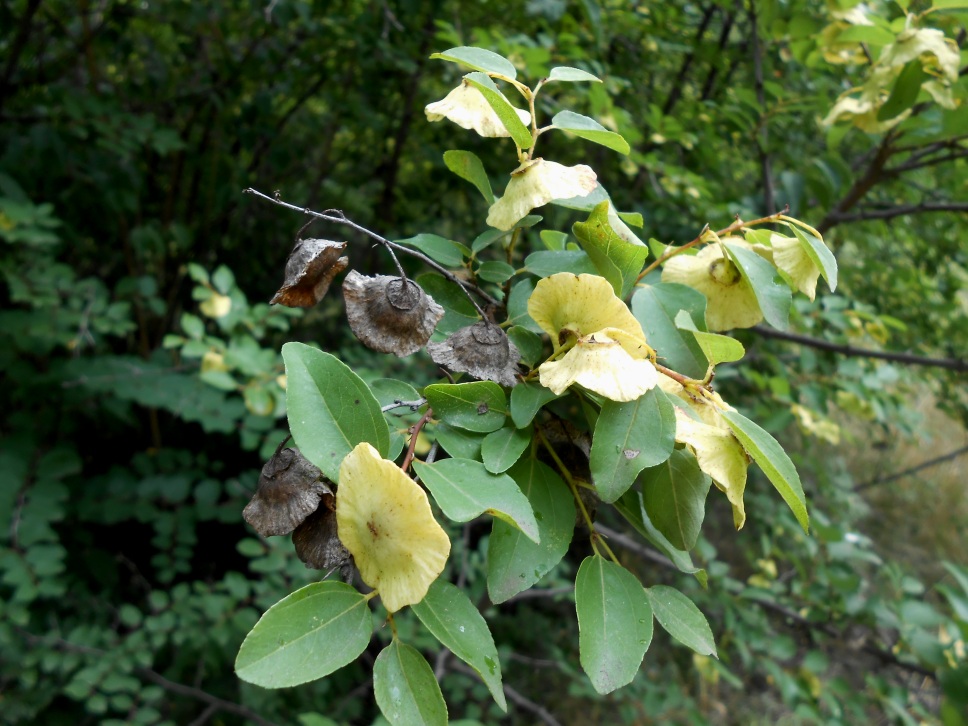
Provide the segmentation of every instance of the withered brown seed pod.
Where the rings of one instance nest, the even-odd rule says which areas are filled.
[[[281,304],[288,307],[312,307],[325,295],[334,277],[348,266],[348,258],[340,255],[347,248],[347,243],[320,239],[306,239],[298,241],[287,259],[284,283],[271,299],[270,304]]]
[[[293,542],[297,556],[309,569],[328,570],[338,567],[342,568],[350,562],[351,556],[338,537],[334,503],[327,496],[317,510],[308,517],[293,533]]]
[[[325,497],[333,498],[333,492],[323,480],[323,473],[294,448],[285,448],[277,452],[263,467],[257,492],[243,510],[243,518],[263,537],[289,534],[320,506],[320,501]]]
[[[348,321],[353,332],[364,345],[378,352],[395,354],[399,357],[404,357],[418,351],[427,343],[437,324],[444,314],[444,310],[412,280],[382,275],[367,277],[352,270],[343,281],[343,290]]]
[[[514,386],[517,382],[516,376],[520,353],[501,328],[494,323],[483,320],[473,325],[457,330],[441,343],[429,343],[426,349],[435,363],[456,372],[465,372],[480,380],[490,380],[504,386]]]

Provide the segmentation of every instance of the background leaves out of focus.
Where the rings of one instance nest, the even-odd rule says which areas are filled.
[[[721,371],[716,384],[782,441],[801,471],[816,527],[808,538],[762,481],[750,481],[748,525],[736,536],[728,506],[710,505],[695,558],[712,576],[708,590],[617,530],[610,539],[631,567],[687,591],[710,618],[721,660],[693,656],[659,635],[633,685],[605,698],[594,695],[578,664],[573,595],[552,572],[536,592],[484,610],[499,647],[511,708],[506,723],[967,723],[968,523],[965,363],[968,347],[968,119],[964,50],[945,104],[906,77],[880,89],[901,123],[822,123],[843,93],[868,81],[879,52],[905,31],[907,12],[963,48],[968,2],[825,4],[815,0],[502,2],[376,1],[2,0],[0,15],[0,722],[29,724],[369,723],[378,717],[365,668],[378,652],[318,683],[276,693],[240,683],[231,667],[241,640],[268,605],[314,578],[285,542],[259,539],[240,518],[263,463],[286,434],[282,342],[318,342],[370,379],[393,375],[419,381],[435,370],[425,353],[389,365],[353,343],[336,294],[306,313],[267,305],[302,219],[240,194],[250,184],[317,209],[332,208],[394,240],[426,232],[469,242],[466,220],[485,211],[479,194],[455,180],[440,158],[455,138],[451,127],[426,124],[422,107],[456,85],[459,68],[429,67],[431,52],[458,45],[486,46],[512,59],[526,77],[539,78],[554,64],[587,68],[606,83],[565,89],[565,101],[623,134],[633,147],[629,158],[584,146],[618,208],[644,214],[646,235],[666,243],[688,241],[709,221],[713,228],[782,208],[820,228],[832,245],[842,274],[838,293],[796,303],[793,340],[759,329],[739,333],[749,353],[743,366]],[[484,685],[449,661],[437,661],[452,718],[500,719]],[[486,598],[481,567],[487,528],[472,529],[460,548],[473,598]],[[349,237],[356,268],[378,263],[364,239]],[[460,136],[471,152],[487,141]],[[313,230],[342,239],[347,230]]]

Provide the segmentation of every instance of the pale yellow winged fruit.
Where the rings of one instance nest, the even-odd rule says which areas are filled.
[[[425,113],[429,122],[436,122],[446,118],[465,129],[473,130],[483,137],[497,138],[511,136],[509,132],[481,92],[466,81],[462,81],[461,85],[455,88],[442,100],[428,104],[425,108]],[[518,109],[514,110],[524,125],[530,124],[531,117],[529,112]]]
[[[626,306],[615,294],[610,283],[602,277],[586,274],[558,273],[538,282],[528,304],[529,315],[551,338],[555,351],[551,358],[539,367],[539,379],[542,385],[559,395],[575,383],[614,401],[623,402],[635,400],[656,385],[659,376],[651,360],[654,352],[648,345],[641,326]]]
[[[353,556],[364,582],[379,592],[385,607],[391,612],[419,602],[424,598],[430,586],[443,570],[450,551],[450,539],[434,518],[426,492],[393,463],[382,458],[370,444],[364,442],[357,445],[344,459],[341,465],[336,500],[336,513],[339,539]]]
[[[567,166],[539,158],[524,163],[513,171],[503,196],[490,207],[486,221],[489,226],[508,231],[533,209],[542,206],[555,199],[567,199],[586,196],[597,187],[596,173],[586,165]]]

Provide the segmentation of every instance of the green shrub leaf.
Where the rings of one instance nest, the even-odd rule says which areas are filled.
[[[504,391],[496,383],[488,381],[454,384],[435,384],[425,387],[424,394],[433,409],[435,417],[448,424],[471,431],[487,433],[500,429],[504,424],[507,414],[507,401]]]
[[[669,541],[673,546],[681,550],[691,550],[695,545],[704,517],[705,502],[711,483],[711,478],[700,470],[696,457],[684,450],[674,450],[666,462],[643,471],[640,477],[643,494],[643,504],[653,524]]]
[[[765,319],[771,325],[779,329],[786,329],[788,325],[789,312],[792,302],[792,293],[774,266],[754,252],[729,242],[723,243],[731,259],[740,269],[743,275],[750,284]]]
[[[448,169],[458,176],[474,185],[480,192],[489,205],[494,204],[494,195],[487,174],[479,157],[472,152],[461,150],[450,150],[443,153],[443,160]]]
[[[474,72],[466,75],[464,80],[479,90],[507,130],[516,144],[523,149],[531,148],[533,142],[531,132],[518,115],[517,110],[502,94],[489,76],[479,72]]]
[[[464,592],[449,582],[438,579],[433,583],[424,599],[411,608],[424,625],[445,647],[470,666],[479,674],[501,710],[508,711],[502,684],[501,668],[496,647],[486,621]]]
[[[327,581],[308,585],[279,601],[266,612],[244,640],[235,663],[236,674],[243,680],[266,688],[280,688],[294,686],[324,677],[356,659],[367,648],[372,632],[372,620],[366,597],[343,582]]]
[[[448,721],[446,705],[433,671],[422,655],[414,648],[401,642],[395,638],[379,655],[373,665],[373,686],[377,704],[385,717],[394,726],[410,726],[417,723],[426,726],[446,725]]]
[[[649,253],[648,246],[624,238],[614,229],[609,219],[610,201],[603,201],[593,209],[587,221],[573,224],[573,231],[581,245],[598,269],[599,273],[609,281],[618,297],[623,298],[631,291]]]
[[[624,155],[630,154],[630,147],[628,143],[620,134],[608,130],[592,118],[569,111],[561,111],[553,117],[551,127],[570,132],[582,138],[605,146]]]
[[[512,478],[505,474],[492,474],[478,461],[453,458],[429,464],[414,461],[414,470],[433,495],[436,502],[447,517],[457,522],[467,522],[486,512],[507,522],[518,528],[534,542],[539,542],[539,531],[531,505]]]
[[[528,428],[519,429],[512,426],[506,426],[496,431],[488,434],[482,442],[481,452],[484,465],[488,471],[495,474],[504,472],[514,464],[526,450],[532,439],[532,430]]]
[[[576,607],[579,626],[579,645],[581,665],[598,694],[607,694],[631,682],[640,667],[653,635],[652,609],[642,586],[634,575],[622,567],[597,556],[589,556],[582,563],[577,574],[575,590]]]
[[[707,371],[708,363],[695,337],[678,327],[675,322],[679,312],[686,311],[694,322],[698,320],[705,329],[705,312],[706,300],[703,294],[687,286],[674,283],[660,283],[640,287],[631,298],[631,311],[642,326],[648,343],[656,350],[659,361],[680,373],[694,379],[701,379]]]
[[[429,58],[434,59],[440,59],[465,65],[477,71],[488,73],[496,73],[512,79],[516,79],[516,69],[510,61],[495,52],[483,48],[460,46],[438,53],[433,53]]]
[[[287,382],[286,396],[288,419],[293,438],[300,451],[332,481],[338,481],[339,466],[345,456],[358,444],[367,441],[384,457],[389,453],[389,430],[379,404],[362,379],[334,356],[300,343],[290,342],[283,346],[282,353],[286,368]]]
[[[657,585],[645,590],[656,620],[672,637],[701,655],[717,655],[715,643],[712,632],[704,615],[690,599],[673,587]]]

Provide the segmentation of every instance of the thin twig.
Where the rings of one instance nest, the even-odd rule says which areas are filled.
[[[888,220],[896,217],[929,212],[968,212],[968,203],[954,202],[922,202],[914,205],[897,206],[880,209],[869,209],[847,214],[834,215],[832,219],[836,224],[868,220]]]
[[[550,599],[569,594],[574,591],[574,586],[564,586],[556,588],[532,588],[521,592],[504,601],[502,604],[508,604],[531,599]]]
[[[905,364],[932,367],[938,367],[961,372],[968,372],[968,359],[934,358],[920,356],[908,353],[876,351],[834,343],[800,334],[785,332],[759,326],[755,326],[749,330],[763,336],[796,343],[810,347],[849,356],[886,360]]]
[[[503,690],[507,698],[523,709],[533,714],[545,724],[548,726],[561,726],[560,722],[546,709],[541,705],[529,699],[519,692],[508,685],[504,684]],[[474,678],[479,678],[478,674],[472,669],[459,661],[455,660],[452,665],[453,670],[467,676]]]
[[[429,405],[421,418],[411,429],[411,437],[406,455],[400,467],[406,473],[413,459],[416,445],[419,434],[424,426],[433,414],[433,410]]]
[[[340,210],[327,210],[330,214],[318,212],[286,202],[281,199],[270,196],[250,187],[242,192],[252,194],[277,205],[331,222],[348,226],[364,234],[390,250],[394,250],[414,257],[437,271],[447,279],[460,287],[480,315],[484,318],[484,312],[470,294],[472,292],[488,303],[497,306],[501,306],[497,300],[474,284],[460,278],[438,263],[418,250],[407,247],[391,241],[349,219]]]
[[[405,401],[397,399],[391,404],[381,407],[381,411],[385,413],[398,408],[405,407],[409,407],[412,411],[416,411],[420,406],[424,405],[427,401],[424,397],[420,399],[411,401]]]
[[[886,477],[876,477],[855,487],[853,491],[861,491],[876,486],[888,483],[956,458],[968,453],[968,444],[947,454],[936,457]]]

